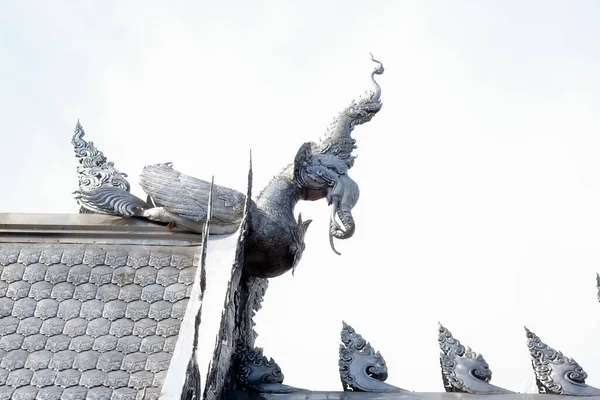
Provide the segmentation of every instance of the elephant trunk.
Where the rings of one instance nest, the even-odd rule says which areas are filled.
[[[332,190],[329,196],[331,203],[330,228],[329,237],[332,250],[337,254],[341,254],[334,248],[333,238],[344,240],[352,237],[355,231],[355,222],[352,214],[352,210],[359,198],[359,187],[348,175],[341,175]],[[339,219],[339,223],[335,218]]]

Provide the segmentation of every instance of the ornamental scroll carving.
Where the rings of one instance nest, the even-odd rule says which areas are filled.
[[[341,339],[342,343],[339,349],[339,372],[344,391],[375,392],[406,392],[408,391],[383,382],[387,379],[388,373],[387,367],[384,359],[380,353],[375,351],[369,343],[349,325],[344,322],[341,333]]]
[[[473,351],[468,347],[463,346],[459,341],[453,337],[451,332],[439,323],[438,332],[438,340],[441,351],[440,356],[440,362],[444,387],[447,392],[469,393],[476,394],[509,393],[513,393],[489,383],[492,376],[492,372],[482,355]]]
[[[561,352],[554,349],[545,343],[534,333],[525,327],[527,342],[531,357],[532,365],[536,378],[536,383],[540,394],[553,394],[583,396],[600,396],[600,389],[587,385],[585,381],[587,374],[579,364],[573,359],[565,356]]]

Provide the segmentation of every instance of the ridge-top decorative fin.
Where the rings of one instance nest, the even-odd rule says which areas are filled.
[[[85,132],[79,121],[78,121],[73,135],[72,142],[76,156],[80,164],[77,169],[80,190],[87,191],[108,185],[119,188],[126,191],[130,191],[130,186],[126,178],[127,174],[119,172],[114,166],[114,163],[108,161],[101,151],[94,146],[93,142],[84,140]]]
[[[349,325],[342,320],[343,327],[341,333],[341,339],[342,343],[339,349],[339,368],[340,376],[344,391],[377,392],[409,392],[384,382],[387,378],[388,374],[387,366],[381,354],[373,349],[369,342],[366,341]]]
[[[442,373],[442,379],[446,392],[453,392],[477,394],[506,393],[514,393],[505,389],[496,386],[489,383],[492,376],[492,372],[482,355],[473,351],[468,347],[463,346],[458,340],[454,338],[448,329],[438,323],[438,340],[441,351],[440,356],[440,362]]]
[[[530,353],[539,393],[544,394],[553,394],[583,396],[600,396],[600,389],[588,385],[584,382],[588,375],[579,364],[573,359],[565,356],[561,352],[554,349],[545,343],[534,333],[525,327],[527,339],[527,343]]]
[[[278,364],[271,358],[267,359],[263,354],[263,348],[252,348],[244,344],[240,339],[236,344],[236,351],[233,357],[236,381],[238,388],[242,390],[263,393],[292,393],[304,390],[283,384],[284,376]]]
[[[94,146],[93,142],[84,140],[85,131],[78,120],[76,126],[72,140],[75,154],[79,162],[77,169],[77,173],[79,181],[79,189],[77,193],[85,194],[100,188],[109,187],[119,189],[128,193],[131,187],[126,179],[127,174],[119,172],[114,166],[113,162],[109,162],[103,154]],[[85,196],[76,198],[78,202],[81,206],[80,213],[101,212],[95,207],[87,207]]]

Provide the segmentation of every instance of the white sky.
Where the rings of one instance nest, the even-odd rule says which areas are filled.
[[[590,375],[588,383],[600,387],[600,304],[596,301],[595,272],[600,270],[600,116],[599,2],[591,1],[344,1],[321,1],[113,2],[20,1],[0,4],[0,167],[2,183],[1,212],[78,212],[71,194],[78,187],[70,138],[78,117],[90,138],[120,170],[129,174],[133,192],[142,195],[136,180],[144,165],[171,160],[185,173],[244,190],[248,149],[253,149],[256,193],[291,160],[302,142],[319,138],[335,114],[368,88],[369,51],[384,62],[386,73],[380,78],[384,108],[371,122],[355,129],[359,157],[350,174],[361,186],[361,198],[354,212],[358,230],[352,239],[338,243],[339,257],[329,251],[327,237],[328,210],[324,201],[298,206],[304,217],[314,219],[307,236],[307,250],[295,274],[273,279],[258,318],[259,345],[282,366],[288,384],[315,390],[340,390],[336,357],[342,318],[352,325],[385,356],[390,372],[388,382],[414,391],[442,391],[437,348],[437,321],[444,323],[463,343],[484,354],[494,373],[492,383],[517,391],[535,391],[523,325],[580,363]]]

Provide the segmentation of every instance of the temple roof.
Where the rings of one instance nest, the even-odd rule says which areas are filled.
[[[165,379],[194,282],[198,263],[198,235],[170,233],[162,226],[141,221],[95,215],[44,215],[0,214],[0,361],[0,399],[157,399]]]

